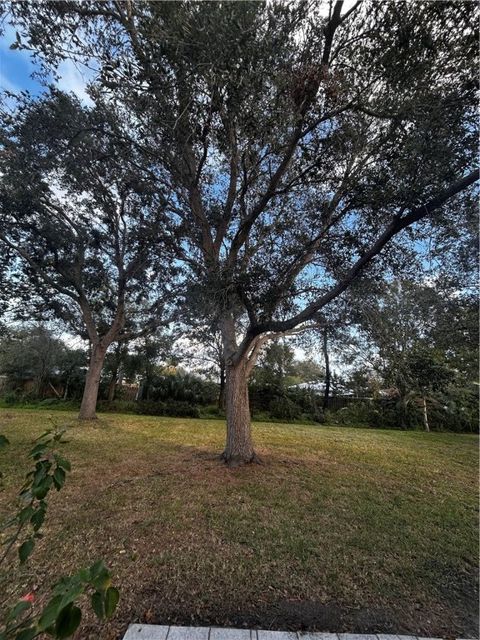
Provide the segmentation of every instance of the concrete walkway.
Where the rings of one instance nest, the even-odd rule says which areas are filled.
[[[419,638],[415,636],[389,635],[381,634],[377,635],[371,634],[344,634],[304,632],[291,632],[239,629],[228,629],[212,627],[191,627],[132,624],[128,629],[123,640],[442,640],[437,638],[433,639]]]

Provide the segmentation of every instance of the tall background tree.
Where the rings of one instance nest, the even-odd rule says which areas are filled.
[[[225,361],[223,353],[223,348],[222,337],[219,331],[212,327],[196,322],[191,317],[188,326],[184,333],[181,347],[180,348],[180,359],[188,368],[196,370],[203,375],[212,380],[218,380],[218,393],[217,406],[219,411],[225,411]]]
[[[87,362],[85,351],[81,349],[68,347],[58,332],[44,325],[32,325],[13,328],[11,327],[0,336],[0,375],[3,379],[2,392],[12,393],[22,397],[28,396],[33,399],[41,399],[48,395],[66,400],[78,396],[84,384],[85,372]]]
[[[153,168],[157,189],[171,194],[167,210],[182,241],[177,243],[177,259],[183,261],[185,275],[204,301],[203,318],[221,329],[226,370],[227,439],[223,456],[230,465],[242,464],[256,459],[251,436],[247,381],[260,350],[267,341],[308,326],[328,304],[342,294],[368,268],[370,277],[381,280],[386,274],[421,265],[422,242],[429,236],[434,243],[448,224],[474,218],[470,186],[479,178],[476,166],[477,5],[473,3],[389,2],[360,1],[345,10],[342,2],[231,3],[106,1],[85,3],[74,0],[58,3],[12,3],[10,10],[19,33],[19,48],[24,41],[51,68],[67,57],[98,68],[95,89],[131,116],[122,134],[134,141],[143,167]]]
[[[445,281],[441,279],[436,283],[426,284],[408,280],[400,280],[380,286],[366,283],[356,293],[356,305],[351,317],[351,333],[345,360],[355,367],[372,372],[384,389],[390,389],[398,400],[400,423],[405,427],[408,405],[420,401],[424,419],[424,426],[428,426],[427,403],[443,405],[469,391],[478,379],[478,313],[476,296],[468,289],[458,289],[459,281],[453,287],[445,285]]]
[[[64,322],[72,332],[90,340],[90,359],[79,416],[82,420],[95,418],[99,381],[107,350],[113,343],[127,340],[147,331],[152,331],[162,322],[165,305],[164,263],[159,259],[161,230],[164,213],[162,194],[151,186],[142,174],[133,170],[132,148],[121,142],[121,122],[118,114],[104,104],[86,107],[73,97],[53,89],[41,99],[20,98],[13,111],[4,107],[1,134],[2,139],[0,201],[0,242],[2,253],[10,259],[8,272],[14,284],[15,298],[22,301],[21,315],[36,313],[40,318],[46,313]]]

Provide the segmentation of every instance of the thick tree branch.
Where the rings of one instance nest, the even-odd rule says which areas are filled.
[[[325,41],[321,62],[323,67],[328,67],[330,59],[331,50],[336,29],[338,28],[342,21],[341,16],[341,11],[343,4],[343,0],[338,0],[335,4],[332,16],[324,29]],[[343,19],[348,18],[348,12],[346,13]]]
[[[287,320],[269,322],[252,328],[250,332],[250,340],[255,336],[268,332],[281,332],[288,331],[309,320],[321,309],[346,290],[363,269],[377,256],[391,239],[404,229],[421,220],[435,211],[451,198],[466,189],[480,179],[480,170],[476,169],[464,177],[456,181],[449,187],[423,205],[417,206],[404,216],[395,216],[369,249],[354,264],[338,284],[299,313]],[[246,348],[242,345],[244,351],[248,350],[248,344]]]

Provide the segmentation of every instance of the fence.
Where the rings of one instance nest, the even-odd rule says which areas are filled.
[[[130,401],[134,401],[137,399],[137,395],[139,390],[139,385],[135,384],[120,384],[122,385],[117,385],[116,390],[117,395],[120,399]]]

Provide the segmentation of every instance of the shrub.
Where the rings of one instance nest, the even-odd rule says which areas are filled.
[[[150,400],[142,400],[137,402],[136,412],[140,414],[149,415],[160,416],[165,415],[165,405],[163,402]]]
[[[381,427],[382,415],[378,408],[367,402],[358,402],[345,406],[334,412],[330,411],[328,413],[329,422],[336,424],[358,426],[358,425],[376,427]]]
[[[144,399],[164,402],[172,400],[186,402],[190,404],[208,405],[215,401],[217,394],[217,385],[212,382],[204,380],[198,376],[190,374],[178,374],[170,375],[158,376],[151,380],[148,386],[145,390],[145,395]]]
[[[110,402],[106,401],[102,401],[98,402],[97,406],[97,410],[101,412],[131,413],[138,413],[138,403],[134,401],[131,401],[119,399],[116,399]]]
[[[11,391],[5,395],[3,399],[4,403],[8,406],[11,406],[17,403],[18,403],[19,399],[18,396],[15,392]]]
[[[421,428],[422,421],[420,412],[417,406],[412,402],[406,403],[394,398],[369,401],[361,401],[350,404],[334,412],[329,413],[330,421],[335,424],[359,426],[366,426],[374,428],[407,429],[414,429]]]
[[[217,405],[209,405],[201,408],[201,415],[207,417],[205,418],[211,417],[216,418],[220,418],[218,417],[224,418],[225,416],[225,411],[220,409],[219,409]]]
[[[165,402],[149,400],[137,401],[137,407],[136,412],[140,414],[159,416],[184,417],[200,418],[200,411],[196,406],[184,401],[168,400],[170,401]]]
[[[165,404],[165,413],[164,415],[176,417],[183,417],[200,418],[200,411],[196,406],[184,401],[169,400]]]
[[[393,398],[353,403],[336,411],[328,413],[328,422],[335,424],[354,426],[367,426],[375,428],[398,429],[423,429],[422,413],[418,398],[411,397],[407,403]],[[427,404],[430,429],[434,431],[478,432],[478,402],[476,394],[470,390],[450,389],[447,394],[428,397]]]
[[[287,409],[282,416],[277,415],[279,412],[275,410],[274,405],[278,404],[283,406],[285,400],[289,401],[299,408],[301,413],[305,414],[311,420],[323,423],[322,398],[317,394],[308,389],[290,388],[281,388],[270,385],[262,385],[255,382],[249,385],[249,393],[251,413],[256,416],[262,415],[268,412],[271,415],[283,420],[296,419],[300,417],[298,411],[293,411],[295,418],[289,418],[290,411]]]
[[[86,568],[82,569],[73,575],[62,577],[54,586],[50,599],[42,610],[34,609],[32,605],[36,597],[33,591],[28,593],[9,609],[0,625],[0,639],[5,640],[32,640],[46,633],[59,640],[72,637],[80,623],[82,614],[81,609],[75,604],[83,594],[89,593],[92,609],[99,619],[111,618],[119,602],[119,591],[110,585],[110,574],[101,560]],[[48,497],[53,488],[60,492],[71,469],[70,462],[60,454],[59,445],[67,442],[62,439],[65,430],[55,426],[36,439],[34,447],[28,452],[34,467],[25,477],[25,481],[19,493],[19,508],[16,514],[6,520],[1,526],[2,531],[8,531],[8,536],[0,543],[7,547],[0,557],[0,564],[4,563],[10,554],[17,550],[20,565],[24,564],[35,549],[36,541],[44,536],[41,531],[46,516],[48,505]],[[8,439],[0,433],[0,448],[6,447],[9,443]],[[0,581],[4,580],[3,572]]]
[[[432,399],[428,404],[429,421],[432,429],[439,430],[446,430],[458,432],[478,432],[479,428],[478,415],[478,396],[476,387],[473,385],[470,387],[450,387],[442,394]]]
[[[319,407],[316,407],[311,410],[312,411],[306,415],[315,422],[320,423],[325,423],[326,421],[325,413],[324,413],[323,409]]]
[[[278,397],[272,399],[269,405],[269,409],[270,415],[274,418],[282,420],[294,420],[299,418],[302,413],[302,407],[286,397]]]

